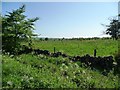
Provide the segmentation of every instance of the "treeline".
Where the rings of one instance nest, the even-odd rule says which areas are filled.
[[[58,41],[67,40],[99,40],[99,39],[103,40],[112,39],[111,37],[101,37],[103,38],[98,37],[86,38],[51,38],[45,37],[47,38],[34,38],[34,40],[46,41],[51,40],[60,40]]]

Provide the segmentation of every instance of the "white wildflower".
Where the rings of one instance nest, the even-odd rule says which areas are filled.
[[[82,73],[85,74],[85,73],[84,69]]]
[[[30,80],[33,80],[33,77],[30,77]]]
[[[68,69],[68,66],[64,67],[67,69]]]
[[[14,84],[10,81],[8,81],[7,84],[11,86]]]
[[[67,79],[70,77],[66,76]]]
[[[76,76],[73,77],[76,78]]]
[[[79,66],[76,62],[75,64],[75,67],[78,68],[79,68]]]
[[[64,62],[62,65],[63,66],[65,66]]]

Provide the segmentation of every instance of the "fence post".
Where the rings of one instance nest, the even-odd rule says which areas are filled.
[[[54,48],[54,54],[55,52],[55,46]]]
[[[94,49],[94,57],[96,57],[96,53],[97,53],[96,49]]]

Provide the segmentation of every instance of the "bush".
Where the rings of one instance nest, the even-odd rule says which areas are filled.
[[[48,38],[46,36],[45,41],[48,41]]]

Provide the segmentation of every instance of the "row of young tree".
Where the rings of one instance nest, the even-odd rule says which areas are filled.
[[[25,5],[22,5],[21,7],[16,10],[11,11],[13,12],[7,12],[9,13],[5,15],[0,17],[0,20],[2,20],[2,48],[3,52],[9,52],[11,54],[17,54],[17,52],[21,49],[22,49],[21,41],[23,40],[27,40],[25,41],[28,42],[28,46],[31,47],[32,43],[32,36],[34,36],[33,31],[35,29],[34,25],[35,23],[33,22],[36,22],[39,18],[37,17],[32,19],[28,19],[27,16],[24,15],[25,9]],[[112,38],[117,40],[119,38],[120,34],[119,27],[120,29],[120,21],[119,23],[117,19],[113,19],[110,21],[110,25],[106,25],[107,29],[105,33],[111,35]]]

